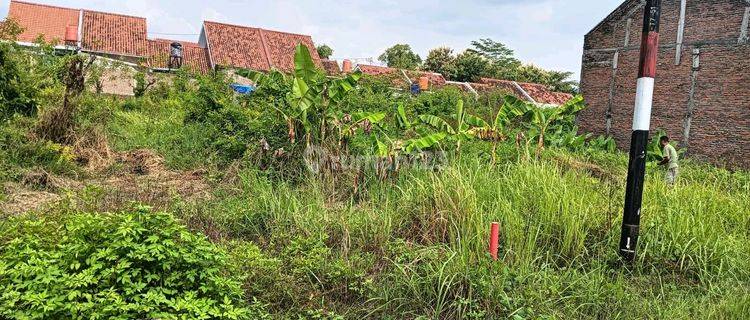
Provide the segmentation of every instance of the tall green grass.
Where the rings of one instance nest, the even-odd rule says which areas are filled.
[[[624,177],[616,165],[610,170],[614,180],[602,180],[585,171],[559,164],[554,151],[538,162],[510,161],[494,167],[474,157],[465,157],[440,171],[406,170],[393,181],[370,183],[359,200],[337,201],[326,195],[327,187],[315,180],[296,186],[274,181],[255,171],[241,171],[239,184],[222,190],[212,203],[180,206],[179,212],[199,230],[209,229],[220,238],[257,242],[268,256],[283,256],[282,248],[299,239],[320,239],[327,249],[326,260],[346,265],[355,276],[346,278],[347,284],[311,284],[305,290],[316,293],[314,301],[297,300],[297,306],[277,306],[279,310],[319,308],[335,310],[346,317],[455,319],[511,317],[518,318],[742,318],[748,308],[748,300],[740,298],[750,292],[750,195],[745,173],[730,174],[722,170],[706,170],[698,165],[687,164],[679,184],[672,189],[663,183],[659,169],[650,169],[646,185],[639,258],[633,266],[621,265],[616,253],[620,222]],[[497,220],[501,224],[501,260],[492,263],[486,252],[489,223]],[[328,295],[319,288],[346,286],[347,295]],[[276,272],[286,273],[283,262]]]

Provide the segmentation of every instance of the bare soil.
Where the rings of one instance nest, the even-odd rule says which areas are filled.
[[[209,199],[211,188],[205,178],[206,172],[202,170],[186,171],[173,171],[164,167],[164,159],[151,150],[141,149],[121,153],[113,152],[106,148],[104,153],[92,148],[81,148],[87,157],[87,161],[81,163],[91,178],[75,180],[54,175],[41,170],[32,170],[25,175],[20,183],[10,183],[5,186],[5,200],[0,202],[0,213],[15,215],[30,211],[40,211],[52,206],[69,194],[74,196],[88,186],[100,191],[94,202],[87,205],[101,211],[116,210],[135,202],[149,205],[157,209],[164,209],[176,200],[191,201]]]

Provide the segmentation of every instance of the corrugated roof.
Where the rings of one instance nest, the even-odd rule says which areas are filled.
[[[206,21],[203,26],[210,49],[210,56],[213,63],[218,65],[250,69],[260,71],[268,71],[274,68],[286,72],[294,71],[294,56],[296,45],[301,44],[307,46],[316,65],[321,68],[323,67],[312,40],[310,36],[228,24],[216,22]]]
[[[187,67],[199,72],[204,73],[210,71],[207,49],[203,48],[197,43],[164,39],[155,39],[151,40],[148,40],[148,56],[147,63],[150,68],[168,68],[168,62],[170,57],[171,43],[178,42],[183,45],[183,68]]]
[[[84,50],[111,54],[140,57],[146,57],[148,51],[146,19],[138,17],[93,11],[84,10],[83,17],[83,33],[82,46]]]
[[[48,42],[55,42],[52,44],[60,44],[63,42],[67,26],[74,26],[78,29],[80,10],[65,8],[54,6],[17,1],[12,0],[10,4],[8,16],[17,21],[25,30],[18,37],[17,41],[30,42],[35,41],[39,35],[44,35],[44,40]]]

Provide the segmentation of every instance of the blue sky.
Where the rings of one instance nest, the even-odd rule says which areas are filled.
[[[516,55],[523,61],[549,69],[572,71],[577,79],[579,73],[584,35],[624,0],[476,0],[454,1],[414,0],[353,1],[337,0],[298,1],[280,0],[250,1],[226,0],[26,0],[33,2],[127,14],[146,17],[151,37],[197,41],[202,20],[208,20],[238,24],[312,35],[316,44],[326,43],[333,48],[335,58],[359,58],[376,57],[388,47],[397,43],[409,43],[422,58],[432,47],[447,46],[461,52],[473,40],[487,37],[504,43],[516,51]],[[7,15],[9,0],[0,0],[0,14]]]

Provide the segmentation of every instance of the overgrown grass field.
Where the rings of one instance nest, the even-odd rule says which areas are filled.
[[[496,92],[476,97],[452,88],[412,97],[371,79],[327,79],[308,69],[303,52],[299,52],[295,75],[245,73],[260,84],[258,93],[246,98],[231,94],[222,75],[181,75],[134,98],[121,99],[84,92],[64,98],[65,81],[52,82],[46,90],[59,94],[34,94],[35,109],[24,113],[4,109],[0,153],[3,213],[0,223],[0,319],[506,319],[747,319],[750,309],[750,174],[685,159],[677,185],[665,185],[662,168],[648,166],[638,255],[634,264],[623,264],[617,255],[627,159],[605,139],[579,135],[573,124],[580,101],[549,112]],[[76,57],[56,57],[43,67],[3,66],[23,77],[57,72]],[[48,116],[68,102],[75,106],[63,136],[50,136]],[[323,157],[319,172],[308,171],[305,145],[319,145],[335,156]],[[500,258],[494,262],[487,252],[490,223],[500,223]],[[427,166],[395,166],[393,161],[422,159],[427,154],[443,155]],[[360,156],[366,165],[346,167],[338,161],[348,155]],[[19,49],[2,47],[10,54],[25,56]],[[44,195],[51,201],[23,202]]]

